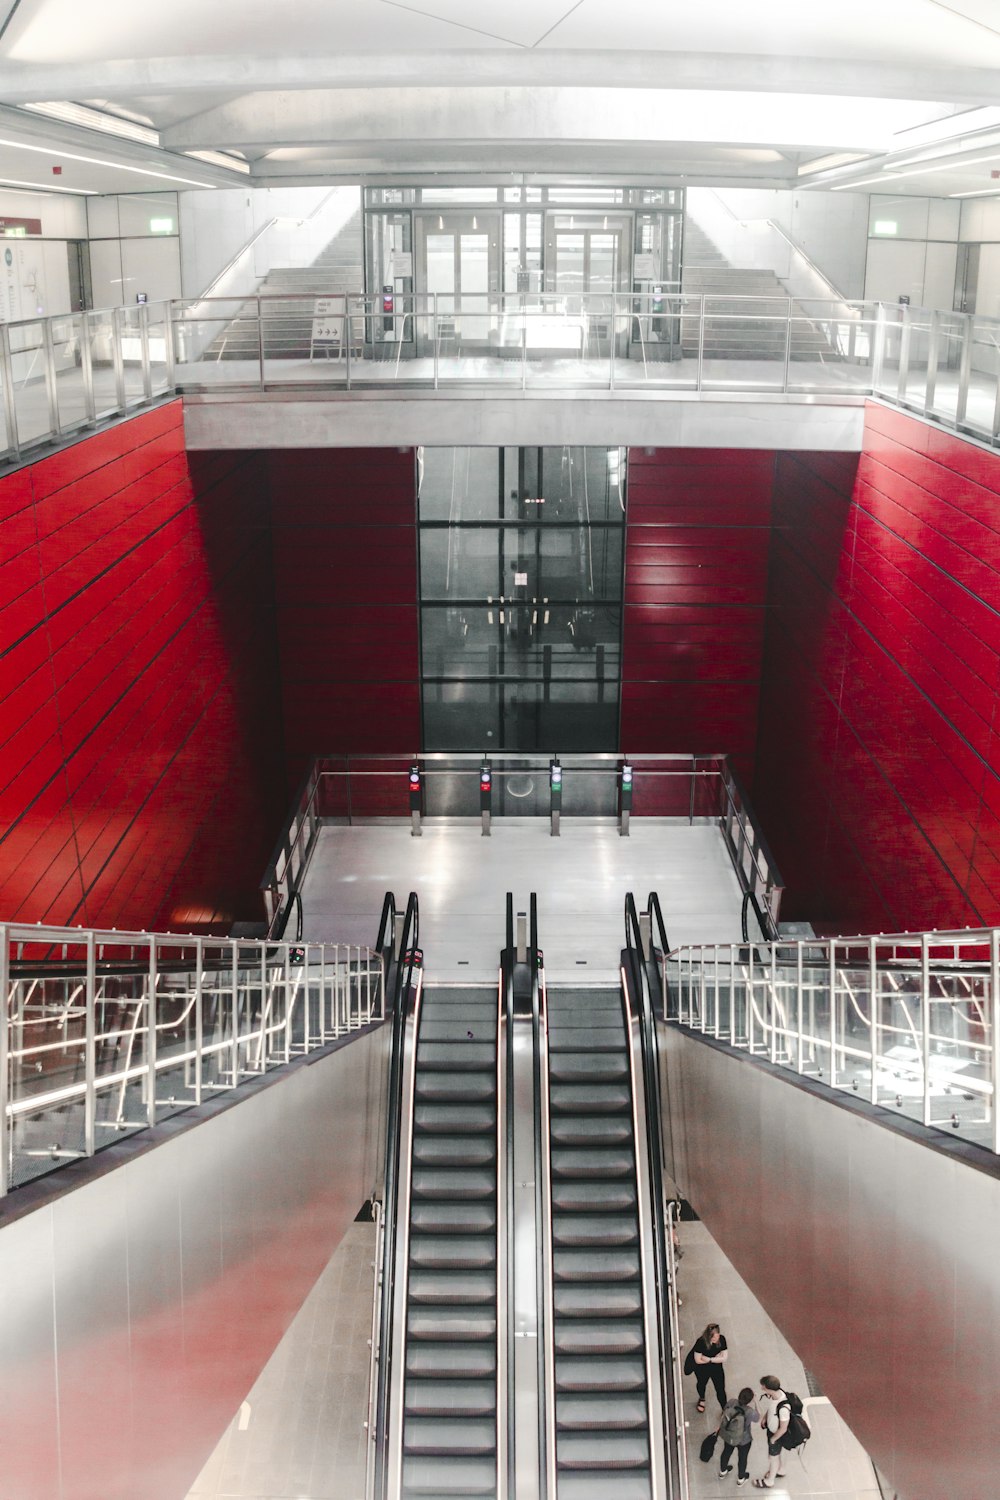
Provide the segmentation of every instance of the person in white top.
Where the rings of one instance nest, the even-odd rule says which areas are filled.
[[[760,1378],[762,1389],[758,1398],[758,1408],[767,1438],[769,1459],[768,1467],[763,1477],[753,1481],[754,1487],[761,1489],[773,1489],[775,1479],[784,1475],[783,1461],[785,1451],[781,1441],[788,1427],[790,1409],[787,1403],[779,1413],[778,1406],[788,1400],[777,1376],[765,1375]]]

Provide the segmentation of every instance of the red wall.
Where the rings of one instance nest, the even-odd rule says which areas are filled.
[[[412,450],[283,450],[269,455],[269,465],[277,621],[289,788],[298,785],[311,755],[334,752],[414,752],[420,741],[415,460]]]
[[[626,751],[729,752],[746,780],[752,771],[764,630],[774,453],[731,450],[633,449],[629,453],[623,646],[621,744]]]
[[[272,710],[277,694],[264,466],[254,454],[187,460],[179,400],[93,436],[0,481],[0,883],[0,919],[90,925],[225,930],[234,919],[259,916],[257,886],[280,820],[280,731]]]
[[[784,455],[778,458],[768,628],[754,799],[789,887],[786,916],[803,915],[825,931],[889,930],[1000,922],[1000,723],[996,715],[1000,681],[1000,457],[872,402],[867,408],[864,447],[855,476],[852,462],[832,456]]]

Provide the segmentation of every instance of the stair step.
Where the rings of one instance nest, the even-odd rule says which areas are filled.
[[[467,1500],[474,1496],[492,1496],[496,1494],[496,1467],[494,1458],[460,1457],[406,1455],[402,1467],[403,1492],[405,1496],[427,1496],[437,1500]]]
[[[592,1145],[605,1147],[632,1142],[632,1122],[629,1116],[580,1116],[558,1115],[552,1117],[550,1127],[551,1140],[556,1144],[570,1146]]]
[[[438,1380],[457,1380],[463,1383],[496,1376],[496,1350],[492,1342],[438,1342],[428,1339],[408,1342],[406,1352],[406,1370],[408,1375]]]
[[[634,1470],[617,1472],[614,1477],[613,1490],[609,1490],[609,1478],[607,1473],[601,1471],[579,1472],[568,1470],[560,1472],[558,1482],[558,1500],[613,1500],[650,1500],[652,1496],[651,1484],[648,1474]]]
[[[634,1157],[630,1146],[605,1149],[593,1147],[558,1148],[551,1151],[551,1162],[553,1177],[561,1180],[570,1179],[617,1179],[634,1175]]]
[[[494,1135],[450,1136],[430,1134],[426,1135],[416,1134],[413,1143],[413,1161],[426,1165],[469,1167],[492,1164],[496,1157],[496,1141]]]
[[[405,1410],[407,1414],[421,1415],[480,1416],[494,1412],[496,1408],[496,1384],[490,1380],[464,1380],[460,1381],[420,1378],[408,1378],[405,1385]]]
[[[586,1435],[559,1434],[557,1438],[557,1464],[560,1469],[611,1470],[648,1467],[649,1461],[648,1434],[629,1433],[594,1432]]]
[[[645,1366],[643,1358],[632,1355],[607,1355],[598,1361],[584,1356],[563,1355],[555,1360],[556,1388],[558,1392],[616,1392],[645,1390]]]
[[[615,1354],[641,1353],[644,1347],[642,1322],[638,1320],[606,1319],[585,1320],[570,1318],[557,1320],[554,1336],[556,1352],[560,1354],[588,1355],[592,1357]]]
[[[620,1180],[612,1183],[604,1182],[566,1180],[554,1182],[552,1186],[552,1201],[554,1209],[585,1214],[604,1212],[622,1214],[636,1209],[636,1196],[634,1184],[631,1180]]]
[[[558,1052],[588,1050],[605,1052],[624,1051],[624,1034],[619,1015],[616,1023],[599,1026],[548,1026],[548,1040],[550,1056]]]
[[[417,1068],[415,1088],[416,1099],[434,1102],[482,1102],[495,1099],[496,1080],[494,1071],[474,1072],[462,1074],[449,1071],[433,1071]]]
[[[458,1199],[449,1201],[415,1202],[411,1204],[411,1226],[413,1230],[437,1235],[476,1236],[496,1230],[496,1207],[491,1203]]]
[[[434,1017],[422,1016],[420,1024],[420,1043],[463,1042],[472,1040],[484,1042],[496,1037],[496,1016],[495,1009],[482,1016],[457,1013],[452,1016],[443,1016],[439,1010]],[[469,1032],[473,1034],[470,1039]]]
[[[556,1283],[553,1290],[554,1310],[557,1318],[578,1318],[591,1319],[603,1317],[622,1319],[642,1316],[642,1293],[640,1285],[634,1281]]]
[[[550,1089],[550,1102],[553,1112],[576,1112],[589,1115],[597,1113],[617,1113],[631,1110],[631,1096],[628,1082],[602,1086],[576,1083],[571,1084],[553,1083]]]
[[[473,1040],[447,1041],[425,1041],[421,1039],[418,1044],[417,1055],[417,1069],[466,1072],[473,1069],[496,1070],[496,1042],[482,1042]]]
[[[631,1394],[616,1394],[598,1393],[583,1395],[559,1395],[556,1406],[557,1427],[566,1430],[588,1431],[598,1429],[617,1430],[647,1427],[648,1415],[645,1391]]]
[[[408,1289],[410,1305],[475,1306],[483,1304],[494,1305],[496,1297],[496,1276],[492,1270],[478,1271],[463,1269],[427,1269],[419,1267],[410,1271]]]
[[[415,1129],[422,1133],[433,1133],[466,1135],[488,1131],[495,1132],[496,1114],[492,1104],[431,1104],[419,1103],[415,1105],[414,1118]]]
[[[407,1454],[422,1455],[472,1456],[494,1453],[496,1444],[496,1422],[464,1418],[460,1419],[414,1416],[404,1422],[404,1449]]]
[[[640,1262],[638,1249],[558,1249],[554,1251],[554,1279],[558,1282],[581,1282],[626,1281],[638,1280],[640,1273]]]
[[[412,1171],[412,1193],[414,1198],[442,1200],[464,1200],[489,1198],[495,1194],[495,1175],[492,1170],[476,1169],[435,1168],[416,1165]]]
[[[609,1213],[596,1214],[576,1213],[553,1213],[553,1240],[555,1246],[598,1246],[629,1245],[637,1242],[638,1234],[637,1219],[632,1215]]]
[[[416,1304],[410,1303],[407,1318],[408,1336],[414,1340],[425,1339],[432,1341],[450,1340],[475,1341],[494,1341],[496,1334],[496,1316],[493,1306],[445,1306]]]
[[[411,1265],[431,1269],[485,1269],[495,1265],[496,1257],[495,1241],[493,1237],[470,1235],[438,1236],[423,1234],[411,1234],[409,1248]]]

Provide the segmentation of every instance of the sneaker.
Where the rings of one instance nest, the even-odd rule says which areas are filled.
[[[748,1481],[749,1476],[739,1477],[736,1482],[738,1487],[745,1485]]]
[[[729,1474],[732,1470],[732,1464],[727,1467],[723,1468],[720,1467],[719,1473],[719,1477],[723,1477]]]

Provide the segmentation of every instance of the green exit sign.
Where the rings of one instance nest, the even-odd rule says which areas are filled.
[[[149,222],[150,233],[155,234],[172,234],[174,231],[174,222],[172,218],[151,218]]]

